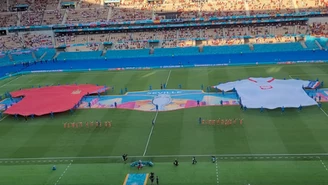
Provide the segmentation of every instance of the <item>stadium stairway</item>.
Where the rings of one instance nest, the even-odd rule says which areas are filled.
[[[316,50],[320,49],[320,48],[315,41],[305,41],[304,43],[307,47],[308,49],[312,49]]]
[[[323,48],[317,40],[314,41],[321,51]]]
[[[249,47],[252,52],[254,49],[254,45],[251,43],[249,43]]]
[[[38,61],[38,59],[35,54],[33,50],[31,53],[34,60],[34,61]]]
[[[305,50],[307,47],[307,46],[304,41],[300,41],[300,43]]]
[[[13,62],[13,58],[11,54],[9,52],[7,55],[11,62],[12,60]]]

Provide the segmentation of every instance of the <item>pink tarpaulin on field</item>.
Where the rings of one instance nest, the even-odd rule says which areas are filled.
[[[5,114],[14,115],[16,114],[24,116],[29,116],[33,114],[37,116],[53,113],[63,112],[74,108],[82,98],[84,96],[88,94],[95,94],[99,92],[104,92],[107,88],[104,86],[99,86],[86,84],[84,85],[71,85],[53,86],[27,89],[16,91],[10,93],[12,97],[23,97],[23,99],[9,108],[4,112]]]

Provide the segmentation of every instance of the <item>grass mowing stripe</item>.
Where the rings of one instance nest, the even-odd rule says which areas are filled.
[[[168,76],[166,80],[165,86],[167,86],[171,73],[171,71],[170,69]]]
[[[153,132],[154,126],[154,125],[156,122],[156,120],[158,115],[158,111],[157,110],[155,116],[153,120],[153,124],[150,131],[147,142],[145,148],[143,155],[144,156],[145,156],[147,151],[150,140]]]
[[[158,112],[157,110],[154,118],[152,122],[153,123],[149,134],[145,148],[143,155],[144,156],[145,156],[148,148],[151,137],[153,132],[154,126],[154,125],[156,122],[158,114]],[[170,70],[166,80],[165,86],[167,87],[168,82],[171,75],[171,70]]]

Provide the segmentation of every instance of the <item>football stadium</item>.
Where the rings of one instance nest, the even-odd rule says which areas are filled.
[[[67,0],[0,0],[0,185],[198,185],[328,185],[328,102],[328,13],[328,0]]]

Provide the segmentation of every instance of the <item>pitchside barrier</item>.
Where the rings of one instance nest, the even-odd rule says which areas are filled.
[[[205,67],[231,66],[238,66],[259,65],[267,65],[271,64],[286,65],[298,64],[307,63],[324,63],[328,62],[328,60],[310,60],[308,61],[288,61],[270,62],[266,62],[258,63],[260,62],[244,63],[227,63],[207,64],[203,64],[181,65],[168,65],[162,66],[136,67],[132,67],[110,68],[91,68],[83,69],[85,68],[75,69],[64,69],[42,70],[24,71],[11,74],[1,77],[0,76],[0,80],[16,76],[38,73],[46,73],[67,72],[80,72],[101,71],[114,71],[135,70],[142,70],[159,69],[163,69],[184,68]]]

